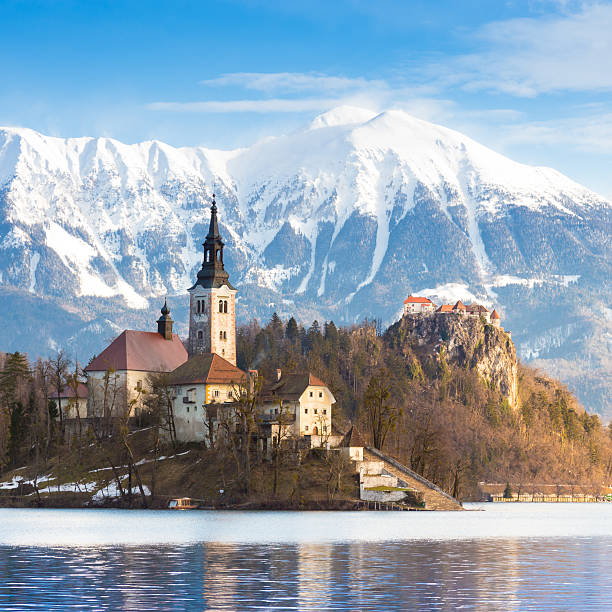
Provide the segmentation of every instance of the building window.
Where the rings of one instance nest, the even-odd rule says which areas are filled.
[[[223,313],[223,302],[221,299],[219,302],[219,313]]]
[[[319,392],[319,398],[322,398],[323,397],[323,393],[321,392]]]
[[[327,410],[325,408],[323,411],[324,416],[325,415],[327,414]]]
[[[278,409],[277,407],[274,411],[274,414],[277,415],[278,415]]]
[[[186,407],[186,411],[188,414],[189,410],[189,406]]]
[[[308,410],[306,407],[304,410],[304,414],[308,414]]]
[[[224,313],[227,313],[228,311],[228,303],[226,299],[224,302]]]
[[[202,331],[198,331],[197,336],[198,340],[201,341],[203,340],[203,333]]]
[[[220,393],[220,391],[218,390],[214,390],[214,397],[219,397]]]
[[[220,340],[223,340],[223,331],[220,331]]]
[[[143,390],[142,389],[142,381],[140,380],[138,380],[136,385],[136,389],[139,391]]]
[[[314,414],[318,414],[318,410],[316,409],[314,409]]]
[[[305,425],[305,431],[308,431],[308,425]]]
[[[309,396],[312,397],[313,397],[313,393],[314,392],[310,391]]]

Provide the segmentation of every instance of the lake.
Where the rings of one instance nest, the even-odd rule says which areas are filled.
[[[104,610],[551,610],[610,610],[612,606],[612,504],[465,504],[471,512],[257,512],[0,509],[0,610],[66,610],[72,608]]]

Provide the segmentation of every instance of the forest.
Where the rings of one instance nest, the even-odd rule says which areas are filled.
[[[460,499],[476,499],[479,481],[520,484],[541,483],[570,484],[591,491],[609,483],[612,472],[612,426],[604,427],[596,415],[586,413],[566,386],[519,362],[519,405],[513,409],[495,386],[482,379],[473,368],[460,367],[446,359],[444,348],[425,358],[406,341],[399,352],[397,331],[393,327],[383,333],[378,323],[369,321],[349,327],[337,327],[332,321],[303,327],[293,318],[283,322],[276,314],[263,327],[254,321],[237,329],[238,366],[244,370],[257,370],[263,380],[273,377],[277,369],[292,372],[308,370],[327,383],[336,400],[333,410],[334,430],[343,434],[355,423],[368,444],[383,450]],[[96,465],[106,465],[109,481],[115,478],[119,489],[126,475],[117,473],[118,466],[127,466],[144,499],[146,488],[155,490],[155,472],[148,472],[146,487],[137,466],[148,461],[154,462],[170,443],[176,453],[176,444],[163,435],[165,411],[152,400],[162,396],[153,394],[143,404],[146,415],[137,422],[121,420],[114,437],[80,426],[67,436],[62,423],[67,410],[51,398],[55,388],[76,385],[83,380],[82,371],[59,351],[53,358],[31,362],[24,353],[0,354],[0,473],[28,464],[31,474],[43,474],[50,464],[75,479]],[[152,459],[145,459],[130,436],[142,425],[147,425],[147,452],[154,448]],[[259,457],[247,458],[255,470]],[[132,493],[131,481],[126,490]]]

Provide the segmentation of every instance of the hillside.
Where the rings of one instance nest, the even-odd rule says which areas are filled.
[[[507,327],[513,330],[519,355],[563,376],[589,408],[609,416],[611,319],[609,309],[611,203],[553,170],[516,163],[456,132],[392,110],[379,114],[342,107],[320,116],[300,130],[235,151],[172,147],[157,141],[129,145],[107,138],[51,138],[27,129],[0,128],[0,306],[13,317],[2,348],[40,354],[67,345],[82,358],[98,352],[106,340],[125,327],[148,328],[163,295],[169,295],[179,332],[184,333],[185,289],[191,285],[200,260],[211,194],[216,191],[228,271],[240,292],[239,315],[244,322],[254,317],[265,320],[275,311],[309,324],[314,318],[348,324],[373,316],[390,325],[398,318],[402,301],[410,291],[441,301],[474,300],[498,308]],[[42,309],[50,320],[40,333],[31,333],[31,313]]]

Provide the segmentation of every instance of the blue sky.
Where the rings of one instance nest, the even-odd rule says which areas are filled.
[[[612,198],[612,2],[557,0],[325,0],[244,0],[144,2],[0,0],[0,125],[24,126],[57,136],[106,135],[131,143],[156,138],[177,145],[200,145],[223,148],[247,145],[263,137],[293,130],[333,106],[346,103],[375,109],[403,108],[412,114],[459,130],[518,161],[551,166]]]

